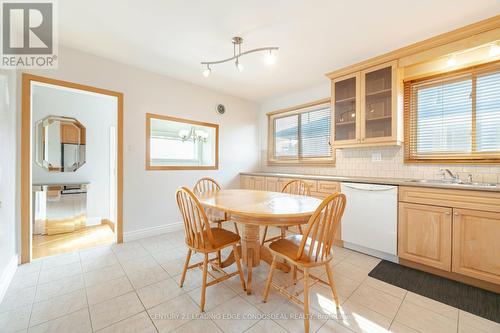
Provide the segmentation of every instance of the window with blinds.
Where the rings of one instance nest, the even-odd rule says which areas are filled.
[[[288,112],[274,114],[269,116],[270,136],[270,159],[275,162],[283,161],[288,163],[293,162],[328,160],[331,164],[332,158],[332,150],[330,145],[331,125],[331,111],[330,104],[323,104],[311,107],[301,108]]]
[[[433,162],[437,163],[446,162],[475,162],[500,163],[500,63],[492,64],[474,67],[439,76],[405,82],[404,87],[405,111],[405,162]]]

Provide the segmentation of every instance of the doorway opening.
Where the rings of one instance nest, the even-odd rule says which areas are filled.
[[[22,108],[21,209],[21,262],[25,263],[37,258],[76,251],[97,246],[116,242],[121,243],[123,238],[122,224],[123,154],[122,144],[123,132],[123,94],[116,92],[23,73]]]

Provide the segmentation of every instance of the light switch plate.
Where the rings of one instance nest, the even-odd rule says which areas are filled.
[[[380,162],[382,159],[381,153],[379,152],[376,152],[372,153],[372,161],[375,162]]]

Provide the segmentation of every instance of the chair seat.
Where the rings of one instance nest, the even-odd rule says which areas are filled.
[[[307,264],[311,263],[315,263],[319,264],[330,259],[331,257],[330,255],[326,256],[325,260],[321,261],[319,260],[316,262],[312,261],[307,255],[311,249],[311,245],[312,239],[309,238],[304,247],[304,250],[302,255],[299,259],[297,255],[299,248],[303,238],[303,235],[297,234],[286,237],[270,243],[269,247],[271,251],[276,253],[289,260],[299,263]],[[315,242],[314,245],[317,246],[318,242]],[[318,257],[321,258],[321,251]]]
[[[205,246],[198,248],[198,250],[207,251],[214,251],[228,246],[229,245],[236,243],[240,241],[240,236],[237,234],[227,230],[219,228],[211,228],[211,232],[213,236],[214,240],[214,244],[210,244],[207,232],[204,230],[203,235]]]

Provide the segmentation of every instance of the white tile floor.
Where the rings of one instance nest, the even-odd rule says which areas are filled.
[[[254,271],[254,294],[248,297],[242,290],[237,276],[207,289],[206,313],[201,315],[198,308],[201,280],[201,271],[191,270],[182,289],[178,287],[182,265],[186,252],[181,231],[123,244],[101,247],[39,260],[27,265],[20,266],[4,300],[0,305],[0,332],[192,332],[303,332],[302,319],[289,319],[293,314],[302,314],[302,308],[288,301],[272,289],[267,304],[260,301],[268,266],[264,263]],[[341,303],[341,313],[337,316],[329,288],[316,284],[311,291],[311,312],[319,316],[311,322],[312,332],[471,332],[500,332],[500,325],[468,313],[371,278],[366,275],[380,260],[345,249],[336,248],[333,269]],[[277,273],[275,279],[290,279],[289,274]]]

